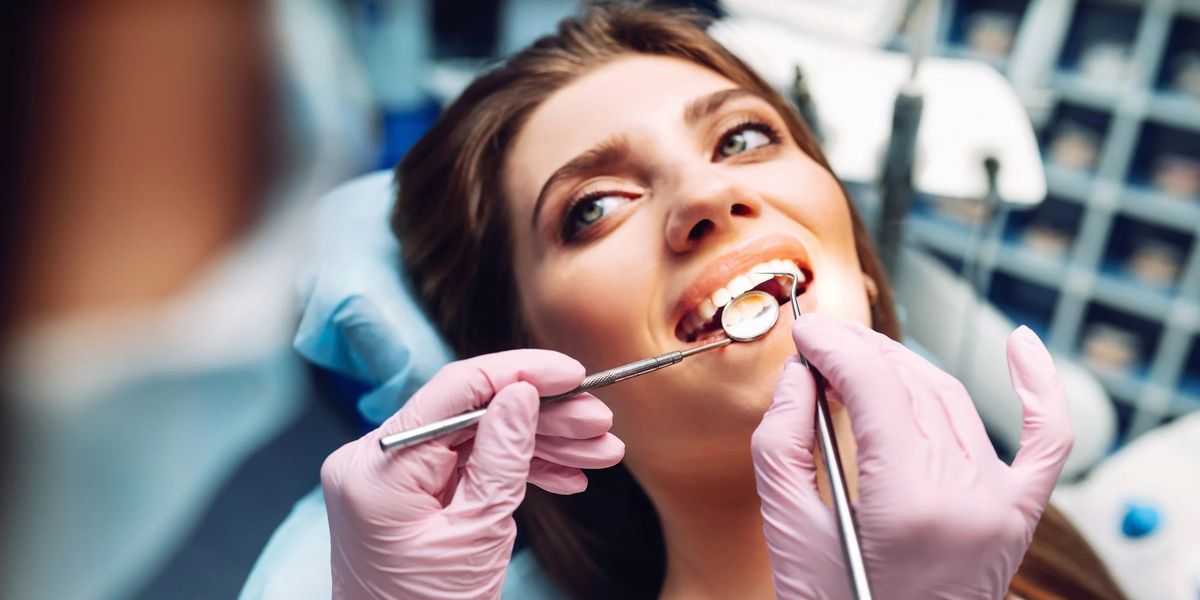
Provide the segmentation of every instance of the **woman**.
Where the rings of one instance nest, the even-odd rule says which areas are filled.
[[[843,458],[848,467],[868,566],[878,597],[1000,597],[1007,589],[1023,597],[1121,597],[1099,562],[1058,512],[1041,513],[1071,443],[1062,398],[1046,351],[1027,329],[1010,339],[1010,369],[1027,413],[1022,452],[1011,468],[998,461],[960,384],[892,341],[900,335],[886,281],[862,223],[807,130],[784,100],[748,68],[679,14],[615,7],[594,10],[477,79],[399,165],[400,194],[393,219],[416,290],[456,353],[469,358],[437,376],[380,429],[334,453],[322,469],[333,543],[334,590],[345,595],[485,597],[498,591],[513,544],[512,510],[528,532],[532,553],[560,590],[571,598],[690,597],[845,597],[849,590],[812,450],[813,380],[790,357],[800,350],[830,379]],[[570,389],[588,372],[697,343],[714,332],[713,316],[728,297],[759,281],[741,278],[779,260],[798,268],[806,282],[799,322],[781,305],[781,323],[763,340],[700,355],[669,369],[598,391],[612,418],[587,394],[538,412],[537,397]],[[379,436],[491,402],[475,438],[463,433],[385,457],[376,448]],[[623,463],[584,478],[579,469],[611,465],[622,457]],[[557,350],[501,352],[524,346]]]

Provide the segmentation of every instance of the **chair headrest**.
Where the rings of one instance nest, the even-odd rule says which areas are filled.
[[[298,284],[299,302],[304,311],[292,345],[310,362],[373,386],[358,402],[359,413],[370,422],[380,423],[400,408],[411,395],[454,356],[415,299],[407,283],[400,260],[400,246],[387,225],[396,193],[391,171],[376,171],[338,186],[319,200],[314,215],[311,255],[301,269]]]

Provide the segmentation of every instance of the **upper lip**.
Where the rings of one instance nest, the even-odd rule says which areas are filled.
[[[777,259],[795,260],[802,268],[809,268],[809,259],[807,250],[801,242],[793,237],[782,234],[774,234],[766,236],[744,240],[728,252],[719,256],[703,266],[698,275],[676,300],[672,310],[671,326],[675,326],[704,300],[712,295],[714,291],[730,282],[733,278],[746,272],[753,267],[764,262]]]

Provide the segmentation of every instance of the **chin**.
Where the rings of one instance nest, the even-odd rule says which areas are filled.
[[[756,427],[771,404],[783,366],[788,357],[796,353],[790,334],[790,315],[787,326],[780,325],[766,338],[758,341],[730,346],[728,356],[717,356],[716,360],[701,362],[678,374],[687,378],[679,392],[681,396],[690,398],[690,408],[714,428],[740,431]]]

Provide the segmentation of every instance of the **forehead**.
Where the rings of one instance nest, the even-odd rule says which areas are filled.
[[[667,135],[673,130],[683,131],[682,112],[689,101],[712,92],[737,87],[736,83],[705,67],[679,58],[645,55],[629,55],[615,60],[583,76],[549,96],[531,115],[518,134],[507,158],[505,178],[510,197],[517,206],[528,210],[542,184],[562,164],[615,134],[627,134],[634,138]]]

